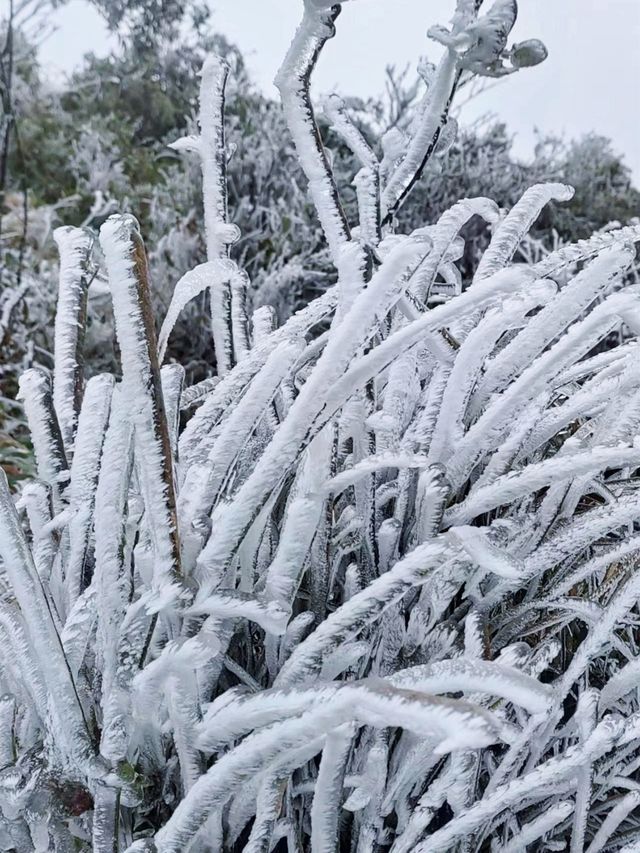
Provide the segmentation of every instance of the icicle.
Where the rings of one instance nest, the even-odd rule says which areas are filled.
[[[120,796],[118,790],[104,785],[97,785],[94,796],[95,802],[93,814],[92,843],[92,850],[96,853],[111,853],[118,849],[119,841],[118,837]]]
[[[239,362],[247,355],[249,348],[249,338],[247,306],[249,287],[249,279],[246,273],[236,272],[231,278],[230,282],[231,288],[231,306],[232,340],[235,364]]]

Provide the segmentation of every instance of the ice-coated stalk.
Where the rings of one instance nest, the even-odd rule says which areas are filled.
[[[90,778],[102,775],[105,771],[102,763],[98,760],[60,638],[52,615],[50,602],[36,570],[31,553],[25,540],[9,490],[5,474],[0,469],[0,553],[14,593],[28,626],[29,634],[35,648],[41,672],[54,707],[61,729],[59,735],[79,771]]]
[[[157,591],[180,580],[180,552],[171,446],[162,391],[145,251],[136,220],[130,216],[113,215],[101,227],[100,240],[106,260],[123,371],[123,395],[126,402],[127,416],[133,424],[149,530],[153,539],[154,557],[154,585]]]
[[[60,258],[59,288],[55,321],[54,346],[53,400],[66,452],[70,456],[72,452],[76,427],[82,399],[84,385],[82,348],[84,340],[87,308],[87,295],[89,284],[89,262],[93,238],[88,232],[82,229],[64,226],[56,229],[53,236],[57,244]]]
[[[275,84],[279,90],[288,127],[293,138],[301,165],[306,175],[317,212],[334,260],[338,260],[342,245],[350,238],[350,231],[323,143],[316,123],[309,91],[310,79],[320,54],[327,40],[333,36],[335,31],[334,23],[340,11],[340,5],[317,4],[314,0],[304,0],[304,14],[290,47],[275,79]]]

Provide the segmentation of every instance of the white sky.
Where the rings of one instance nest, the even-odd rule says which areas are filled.
[[[616,149],[622,152],[640,184],[640,136],[638,129],[640,74],[640,0],[519,0],[520,14],[513,36],[515,40],[536,37],[543,39],[551,54],[544,64],[515,74],[465,107],[463,122],[490,111],[505,121],[516,138],[516,150],[525,156],[531,151],[534,128],[571,137],[592,130],[612,138]],[[336,38],[327,44],[316,72],[315,87],[320,92],[338,91],[344,94],[373,95],[383,90],[385,65],[414,66],[421,55],[437,56],[437,46],[425,38],[428,25],[448,22],[455,0],[358,0],[344,4]],[[215,25],[242,49],[255,81],[270,95],[276,95],[271,82],[298,21],[302,0],[212,0]],[[96,13],[82,0],[73,0],[54,16],[58,28],[43,46],[42,59],[54,70],[70,70],[90,48],[100,54],[109,49],[105,29]]]

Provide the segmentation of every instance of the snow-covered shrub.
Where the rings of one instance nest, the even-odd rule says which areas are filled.
[[[61,260],[54,370],[27,370],[19,384],[37,458],[38,476],[14,499],[0,477],[1,578],[0,841],[5,850],[184,851],[407,851],[563,849],[637,850],[639,737],[637,608],[640,499],[635,475],[640,466],[640,294],[625,282],[640,227],[628,226],[558,250],[528,264],[513,263],[514,253],[547,202],[569,202],[573,191],[563,184],[536,185],[507,213],[486,198],[462,199],[434,223],[407,234],[394,233],[395,212],[446,129],[447,108],[462,70],[500,74],[542,48],[505,47],[516,4],[499,0],[480,18],[477,3],[459,0],[451,32],[433,31],[447,47],[408,136],[384,140],[385,159],[377,159],[338,101],[328,105],[332,123],[360,159],[357,228],[346,220],[314,121],[308,78],[340,8],[305,0],[304,18],[278,77],[285,112],[338,275],[336,285],[276,329],[268,308],[246,314],[247,275],[232,257],[240,233],[228,218],[223,114],[226,65],[213,56],[203,70],[200,136],[183,143],[201,156],[208,260],[181,278],[156,341],[144,245],[133,217],[112,215],[100,232],[118,338],[122,376],[100,374],[84,383],[81,351],[93,246],[82,228],[57,232]],[[184,367],[162,361],[179,310],[208,289],[217,377],[184,388]],[[492,238],[471,278],[463,282],[457,263],[464,249],[460,231],[472,216],[486,221]]]

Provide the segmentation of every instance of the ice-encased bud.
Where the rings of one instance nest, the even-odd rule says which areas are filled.
[[[530,39],[513,45],[510,56],[512,64],[515,68],[531,67],[539,64],[547,58],[548,52],[546,47],[543,42],[538,39]]]

